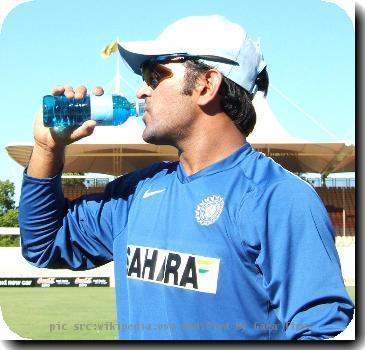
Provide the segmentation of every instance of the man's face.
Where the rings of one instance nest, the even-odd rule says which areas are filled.
[[[143,120],[146,126],[142,136],[147,143],[160,144],[176,145],[179,141],[188,136],[192,129],[197,110],[196,99],[196,95],[188,96],[182,93],[184,85],[184,77],[186,70],[182,63],[168,63],[163,64],[173,72],[172,76],[161,81],[157,86],[153,88],[144,82],[137,92],[137,98],[145,98],[145,110]]]

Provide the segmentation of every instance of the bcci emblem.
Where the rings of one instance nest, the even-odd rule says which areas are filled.
[[[217,195],[213,195],[206,198],[198,205],[195,211],[195,216],[198,223],[202,225],[207,226],[212,224],[218,219],[221,214],[223,210],[224,205],[224,201],[223,197]]]

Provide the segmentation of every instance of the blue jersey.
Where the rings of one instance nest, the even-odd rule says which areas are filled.
[[[246,143],[230,156],[188,177],[179,162],[159,163],[123,176],[108,184],[104,192],[85,196],[73,201],[65,199],[62,192],[60,176],[46,179],[36,179],[24,174],[20,208],[20,221],[23,255],[31,263],[41,267],[89,269],[114,260],[118,325],[120,339],[285,339],[322,339],[334,336],[345,329],[352,317],[353,305],[344,287],[338,256],[335,248],[333,229],[324,205],[312,187]]]

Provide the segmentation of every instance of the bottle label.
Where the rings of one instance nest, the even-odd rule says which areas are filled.
[[[96,121],[98,124],[113,125],[113,101],[111,96],[104,95],[98,96],[90,95],[90,103],[91,115],[91,119]]]

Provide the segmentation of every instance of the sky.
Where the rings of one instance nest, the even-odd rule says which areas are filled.
[[[35,113],[41,106],[43,96],[50,93],[53,86],[60,84],[78,85],[83,84],[90,88],[97,85],[111,87],[110,82],[115,74],[116,54],[104,60],[99,53],[102,48],[117,38],[121,41],[154,39],[167,25],[184,16],[219,14],[243,26],[251,38],[260,40],[270,79],[268,101],[274,113],[285,128],[292,136],[317,142],[355,141],[355,39],[353,23],[345,10],[333,3],[319,0],[223,0],[190,0],[171,2],[157,0],[153,1],[87,0],[35,0],[22,3],[18,0],[0,0],[0,17],[3,11],[3,23],[0,19],[0,116],[2,123],[0,130],[0,180],[10,179],[16,186],[16,201],[19,197],[23,168],[10,158],[5,149],[8,143],[33,142],[32,126]],[[140,77],[132,73],[126,65],[121,64],[122,90],[128,98],[132,99],[141,81]],[[11,3],[20,3],[11,10],[4,5]]]

